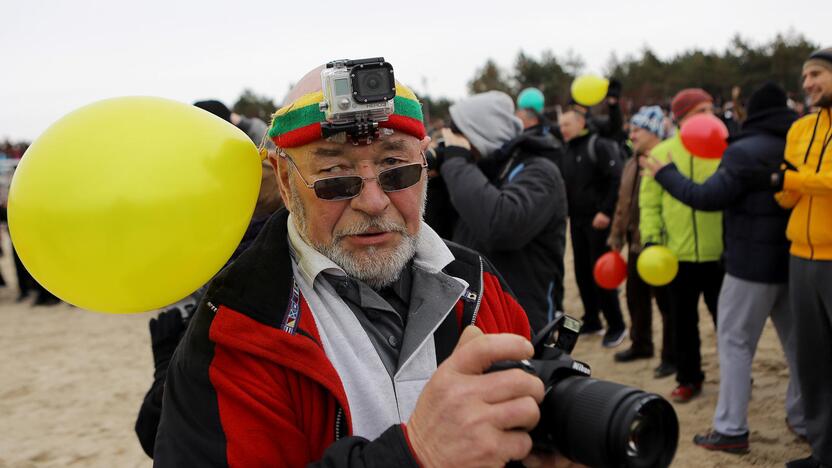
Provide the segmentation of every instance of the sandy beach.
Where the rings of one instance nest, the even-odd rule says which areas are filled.
[[[0,376],[0,467],[150,467],[153,463],[141,450],[133,430],[137,410],[152,379],[152,361],[147,322],[154,314],[110,315],[87,312],[65,304],[47,307],[33,307],[31,299],[16,303],[17,292],[9,250],[8,231],[1,233],[5,255],[0,260],[0,269],[10,285],[0,288]],[[703,358],[706,380],[702,396],[686,404],[675,404],[681,427],[679,446],[673,467],[782,467],[785,461],[807,455],[810,448],[789,432],[784,422],[785,412],[783,407],[788,371],[779,342],[769,321],[762,337],[753,368],[754,382],[749,416],[751,449],[750,454],[738,455],[710,452],[694,446],[691,441],[694,434],[709,429],[717,397],[719,376],[714,329],[709,316],[701,305],[700,314]],[[603,349],[598,336],[582,338],[573,356],[592,365],[593,376],[635,386],[667,396],[675,385],[672,378],[653,380],[652,370],[658,363],[658,358],[623,364],[613,363],[613,353],[626,347],[629,342],[614,350]],[[571,268],[571,258],[567,258],[566,310],[580,318],[582,312]],[[654,312],[654,333],[659,344],[660,315]]]

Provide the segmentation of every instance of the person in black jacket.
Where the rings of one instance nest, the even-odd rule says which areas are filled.
[[[575,275],[584,309],[582,333],[598,333],[603,329],[599,316],[599,308],[607,321],[607,330],[602,341],[605,347],[617,347],[627,335],[616,291],[602,289],[596,285],[593,276],[593,268],[598,258],[610,249],[606,243],[610,233],[610,226],[616,204],[622,165],[616,144],[608,139],[599,137],[588,130],[586,116],[575,107],[563,114],[559,120],[560,128],[566,142],[566,153],[560,160],[559,166],[565,180],[573,250]]]
[[[771,189],[759,188],[753,184],[753,174],[776,172],[782,162],[787,131],[797,115],[787,107],[786,93],[774,83],[766,83],[753,93],[748,103],[748,118],[743,124],[741,133],[732,142],[724,154],[718,170],[704,183],[699,185],[681,175],[672,163],[662,166],[655,160],[642,158],[641,163],[655,174],[655,180],[674,197],[686,204],[701,210],[724,210],[725,251],[724,256],[726,272],[719,298],[718,310],[728,312],[719,315],[717,328],[720,371],[720,390],[712,431],[694,438],[696,444],[707,449],[735,452],[748,450],[748,433],[747,413],[751,389],[751,366],[753,357],[766,320],[770,315],[783,347],[791,371],[786,398],[787,425],[798,434],[805,434],[805,423],[796,376],[795,357],[796,344],[788,298],[788,281],[789,245],[785,235],[789,214],[775,202]]]
[[[560,155],[559,147],[552,134],[541,132],[522,132],[522,123],[513,113],[514,104],[509,96],[501,92],[493,91],[474,96],[450,106],[450,115],[460,134],[444,128],[445,158],[440,170],[453,205],[460,216],[452,240],[481,252],[492,261],[516,295],[519,303],[526,310],[533,332],[539,331],[562,310],[565,238],[567,208],[564,183],[555,161]]]

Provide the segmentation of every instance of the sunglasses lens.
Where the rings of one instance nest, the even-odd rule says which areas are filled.
[[[421,178],[423,166],[419,164],[411,164],[387,170],[378,174],[378,182],[384,191],[398,191],[412,186],[418,182]]]
[[[336,177],[318,180],[314,184],[314,189],[317,197],[327,200],[338,200],[351,198],[356,196],[360,193],[363,183],[361,177],[355,176],[346,176],[342,177]]]

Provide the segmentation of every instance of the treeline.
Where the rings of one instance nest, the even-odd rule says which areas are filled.
[[[623,85],[622,100],[626,109],[650,103],[667,104],[675,92],[686,87],[701,87],[713,95],[717,104],[730,99],[733,86],[740,86],[743,96],[748,96],[753,88],[771,79],[782,86],[794,97],[801,96],[800,77],[802,65],[809,53],[821,47],[799,34],[790,31],[762,44],[755,44],[736,34],[723,51],[706,51],[692,49],[666,59],[659,58],[648,46],[638,54],[620,58],[612,54],[602,74],[620,80]],[[547,49],[538,58],[521,51],[516,58],[512,69],[506,70],[489,58],[468,83],[468,89],[471,94],[500,89],[514,97],[525,87],[535,87],[543,91],[548,109],[567,103],[571,81],[585,71],[585,62],[579,54],[570,50],[560,56]],[[276,107],[273,99],[246,90],[233,107],[234,112],[267,120]],[[448,108],[453,102],[446,98],[421,94],[417,92],[425,104],[427,114],[432,117],[446,117]]]
[[[755,87],[771,79],[782,86],[793,96],[801,96],[800,76],[802,65],[809,53],[821,47],[794,32],[778,35],[771,41],[756,45],[738,35],[734,37],[723,51],[689,50],[668,59],[659,58],[648,46],[638,55],[629,55],[620,60],[614,53],[602,73],[623,83],[622,99],[629,108],[651,103],[666,104],[678,90],[689,87],[702,87],[715,97],[717,104],[731,99],[731,91],[734,86],[740,86],[743,96],[748,96]],[[501,90],[515,97],[525,87],[536,87],[544,93],[547,108],[568,103],[571,80],[585,71],[585,61],[572,50],[559,57],[549,50],[536,57],[521,51],[515,60],[513,68],[509,70],[500,67],[489,58],[468,83],[469,92],[473,94],[491,90]],[[449,103],[446,99],[431,99],[425,99],[434,116],[444,116]]]

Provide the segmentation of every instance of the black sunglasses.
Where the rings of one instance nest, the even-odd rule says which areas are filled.
[[[380,171],[375,177],[363,177],[358,175],[329,177],[316,180],[311,185],[307,181],[290,156],[284,152],[282,156],[288,159],[301,178],[306,187],[314,190],[317,197],[324,200],[336,201],[350,199],[359,195],[366,180],[376,180],[380,187],[386,192],[394,192],[406,189],[416,184],[421,178],[423,169],[427,167],[427,162],[408,164]]]

